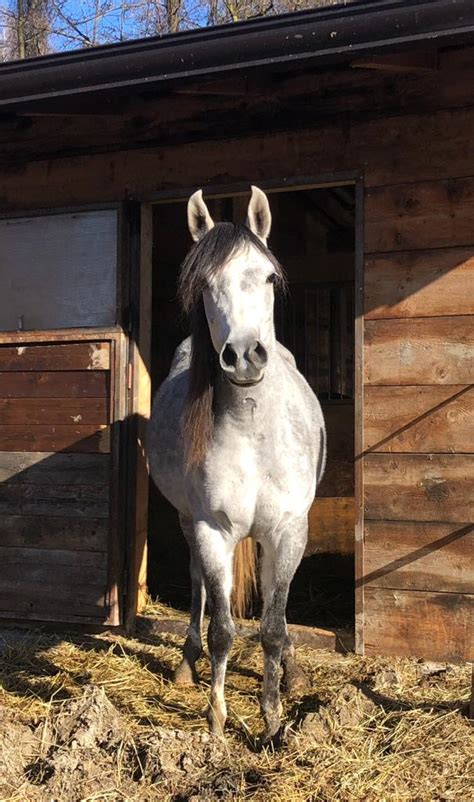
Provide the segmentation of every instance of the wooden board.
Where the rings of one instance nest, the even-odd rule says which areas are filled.
[[[396,185],[369,189],[365,196],[365,248],[366,252],[376,252],[448,247],[474,244],[474,177]]]
[[[367,521],[365,525],[364,538],[364,575],[361,582],[366,587],[381,587],[395,589],[466,593],[474,594],[474,524],[432,523],[399,521]]]
[[[366,321],[365,326],[364,353],[364,379],[366,384],[398,385],[469,384],[474,383],[474,332],[473,317],[467,316],[397,320],[382,320]]]
[[[2,567],[2,581],[20,581],[26,577],[33,582],[39,581],[54,582],[60,575],[60,583],[65,584],[71,582],[87,581],[87,577],[93,574],[97,582],[106,582],[107,570],[107,556],[100,552],[80,551],[75,551],[60,549],[22,548],[6,547],[0,546],[0,563]]]
[[[128,103],[125,95],[106,110],[103,106],[88,114],[85,108],[72,113],[64,98],[53,116],[36,116],[33,111],[22,124],[14,117],[6,118],[0,130],[0,150],[6,167],[39,159],[52,160],[56,157],[114,150],[119,151],[141,147],[162,150],[166,147],[213,140],[219,137],[256,134],[260,137],[272,130],[288,129],[293,132],[311,125],[323,129],[343,118],[345,127],[351,129],[369,120],[376,122],[382,117],[397,121],[392,124],[399,137],[403,134],[396,116],[412,113],[428,118],[427,111],[469,107],[473,105],[474,74],[471,55],[461,66],[445,53],[440,53],[438,68],[412,75],[401,73],[389,75],[373,70],[355,70],[348,66],[336,69],[278,72],[278,92],[273,78],[263,70],[252,71],[252,75],[212,76],[206,84],[203,77],[180,86],[158,98],[149,96],[142,101],[136,92]],[[313,158],[323,158],[328,149],[320,143]],[[421,144],[428,146],[432,143],[428,132]],[[109,174],[108,183],[121,176]],[[445,129],[453,126],[452,119]]]
[[[84,342],[84,343],[41,345],[20,345],[15,347],[7,346],[0,347],[0,371],[47,371],[110,370],[110,344],[103,342]]]
[[[0,521],[0,546],[7,547],[38,549],[59,549],[76,551],[83,551],[106,552],[109,532],[108,519],[80,518],[75,519],[70,517],[50,516],[7,515],[3,514]]]
[[[333,120],[306,126],[299,125],[294,114],[281,122],[278,127],[297,127],[293,132],[275,130],[275,115],[272,107],[270,117],[263,120],[261,130],[265,132],[265,148],[261,148],[262,134],[256,131],[254,117],[245,131],[245,117],[239,112],[238,123],[217,130],[222,142],[216,143],[216,125],[208,141],[193,140],[177,153],[176,143],[158,148],[153,145],[139,149],[135,140],[129,149],[111,144],[109,152],[79,154],[75,157],[26,161],[20,168],[3,172],[1,208],[8,210],[113,202],[126,196],[149,199],[160,190],[187,191],[195,186],[246,185],[258,167],[259,182],[276,182],[275,165],[280,165],[280,185],[287,176],[326,176],[331,173],[364,172],[366,186],[374,186],[471,176],[473,171],[474,145],[471,134],[474,123],[474,108],[441,111],[428,115],[412,114],[353,120],[349,128],[337,117]],[[305,106],[317,104],[317,98],[305,99]]]
[[[474,453],[474,390],[473,386],[457,385],[441,385],[437,386],[406,386],[394,387],[378,386],[366,387],[364,393],[364,431],[365,449],[378,452],[445,453]]]
[[[468,249],[462,248],[428,251],[393,253],[367,259],[365,265],[364,307],[366,319],[391,318],[431,317],[447,315],[474,315],[474,293],[469,291],[469,287],[474,287],[474,246]]]
[[[0,515],[59,516],[78,518],[108,518],[109,510],[109,488],[105,486],[61,485],[53,485],[1,484],[0,489]]]
[[[110,378],[108,373],[102,370],[94,371],[90,370],[76,371],[69,370],[62,373],[57,371],[16,371],[0,373],[0,398],[102,398],[109,397],[110,392],[109,383]]]
[[[355,505],[354,498],[316,498],[310,510],[309,517],[309,527],[308,542],[304,556],[309,556],[317,553],[350,554],[354,552],[355,534]]]
[[[51,452],[56,451],[84,453],[110,453],[110,430],[108,426],[96,425],[38,425],[28,428],[23,425],[0,425],[0,451],[37,451]]]
[[[38,399],[34,398],[6,399],[0,398],[0,419],[3,425],[17,425],[22,424],[29,427],[38,424],[68,424],[72,423],[89,424],[104,424],[108,422],[109,418],[108,402],[106,398],[99,399],[83,398],[76,399],[70,398],[46,398]]]
[[[3,580],[0,584],[0,618],[9,619],[20,619],[86,623],[90,622],[101,623],[106,619],[107,611],[103,582],[98,583],[84,581],[71,583],[61,582],[52,578],[50,571],[45,581],[25,582],[25,578],[18,580]]]
[[[375,654],[413,656],[434,660],[454,662],[474,660],[474,643],[473,632],[474,610],[474,596],[467,594],[396,590],[388,590],[380,588],[365,588],[365,610],[364,647],[367,655]]]
[[[108,485],[110,480],[110,456],[103,454],[82,454],[55,452],[0,452],[0,483],[54,484],[73,485],[79,484],[90,485]]]
[[[401,454],[393,455],[371,453],[364,458],[364,498],[366,519],[386,520],[440,521],[465,523],[474,520],[474,456],[458,455],[427,455]]]

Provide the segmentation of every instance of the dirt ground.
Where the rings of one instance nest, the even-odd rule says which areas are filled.
[[[171,675],[180,658],[181,638],[175,635],[138,635],[134,640],[110,634],[87,637],[32,632],[0,638],[0,801],[18,802],[68,802],[113,800],[192,802],[218,800],[288,800],[389,802],[474,799],[474,730],[466,715],[470,689],[470,667],[429,664],[414,660],[371,658],[300,648],[297,657],[309,680],[309,692],[300,699],[285,700],[285,732],[280,747],[260,749],[258,737],[262,726],[258,701],[262,667],[260,648],[252,638],[237,640],[230,661],[227,681],[228,731],[224,741],[209,735],[204,726],[203,713],[208,696],[209,664],[205,656],[200,662],[201,685],[187,689],[172,685]],[[152,609],[150,615],[160,615],[160,608]]]

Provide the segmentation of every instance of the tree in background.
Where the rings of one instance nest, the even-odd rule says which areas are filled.
[[[20,59],[43,55],[49,52],[50,21],[49,16],[49,0],[15,0],[10,4],[0,8],[0,23],[3,29],[2,54],[3,60]]]
[[[107,43],[169,33],[213,25],[238,21],[307,8],[354,2],[354,0],[0,0],[0,60],[23,59],[61,50],[89,47]]]

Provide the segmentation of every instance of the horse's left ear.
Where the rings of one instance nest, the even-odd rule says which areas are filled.
[[[269,237],[271,226],[271,212],[266,194],[256,186],[251,187],[252,192],[247,213],[247,226],[266,246],[268,235]]]
[[[214,223],[211,217],[207,207],[203,199],[202,190],[198,189],[189,199],[187,207],[187,215],[189,230],[194,241],[197,242],[214,227]]]

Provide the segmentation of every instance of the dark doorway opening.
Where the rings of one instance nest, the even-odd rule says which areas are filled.
[[[284,267],[288,278],[289,291],[286,297],[276,298],[275,313],[277,336],[293,353],[300,369],[320,399],[325,417],[328,435],[328,460],[326,473],[310,513],[310,534],[307,552],[293,581],[288,606],[288,622],[338,629],[354,628],[354,289],[355,271],[355,187],[347,185],[272,192],[270,198],[273,222],[270,246]],[[167,375],[175,348],[188,333],[176,299],[177,278],[180,265],[191,244],[187,228],[185,203],[167,202],[154,206],[152,353],[152,388],[154,393]],[[181,533],[176,513],[151,482],[149,509],[149,551],[148,586],[152,595],[177,608],[187,610],[191,601],[187,545]],[[244,222],[249,196],[229,196],[205,200],[214,219]]]

